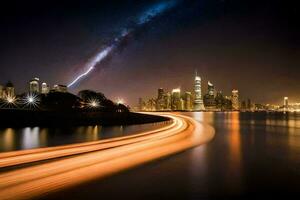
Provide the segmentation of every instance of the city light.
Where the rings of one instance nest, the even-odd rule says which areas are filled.
[[[116,101],[117,104],[124,104],[125,103],[123,99],[122,98],[118,98]]]
[[[96,99],[90,99],[88,102],[88,107],[92,108],[96,108],[100,106],[100,104],[98,100]]]
[[[2,100],[4,100],[1,106],[1,107],[6,108],[11,108],[15,107],[17,102],[17,98],[14,96],[9,95],[7,96]]]
[[[15,104],[16,98],[11,96],[7,96],[6,99],[7,103],[11,104]]]
[[[25,106],[33,108],[38,107],[38,106],[40,102],[39,98],[37,97],[39,96],[33,93],[29,93],[23,100],[22,102]]]

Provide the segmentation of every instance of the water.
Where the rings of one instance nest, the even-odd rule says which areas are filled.
[[[0,129],[0,152],[28,149],[43,147],[55,146],[74,143],[86,142],[93,141],[110,138],[123,136],[138,133],[144,131],[150,130],[164,126],[167,122],[161,122],[159,123],[153,123],[138,125],[116,126],[109,126],[105,127],[97,125],[95,126],[66,127],[62,128],[49,128],[37,127],[15,128],[8,128]]]
[[[54,198],[77,199],[93,199],[101,197],[107,199],[190,199],[239,198],[250,197],[254,198],[271,197],[286,197],[300,193],[300,114],[294,114],[241,113],[235,112],[229,113],[182,113],[193,117],[199,121],[210,124],[215,128],[216,134],[214,139],[209,143],[173,156],[150,163],[105,179],[88,183],[48,197],[50,199]]]

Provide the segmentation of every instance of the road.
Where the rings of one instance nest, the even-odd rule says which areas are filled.
[[[134,135],[92,142],[45,148],[4,153],[0,154],[0,168],[4,169],[0,176],[0,195],[1,199],[28,199],[45,195],[52,192],[75,186],[84,182],[105,177],[119,172],[148,162],[157,159],[174,154],[210,141],[214,136],[214,130],[209,124],[202,124],[189,117],[177,114],[163,113],[159,114],[172,119],[173,122],[162,128],[141,133]]]

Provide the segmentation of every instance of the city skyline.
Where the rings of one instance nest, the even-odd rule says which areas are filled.
[[[42,0],[9,0],[0,6],[0,200],[33,199],[160,199],[247,199],[274,198],[288,199],[297,196],[300,190],[300,78],[300,8],[295,0],[90,0]]]
[[[256,102],[279,104],[282,100],[282,96],[288,96],[291,101],[295,101],[300,98],[297,92],[300,88],[296,74],[299,74],[298,43],[298,23],[295,12],[286,12],[293,4],[264,1],[245,1],[241,4],[237,1],[192,1],[188,3],[179,0],[180,10],[176,7],[156,18],[148,24],[134,36],[125,41],[126,45],[103,63],[98,66],[92,74],[81,81],[78,87],[71,89],[75,93],[87,87],[104,93],[112,98],[123,97],[131,106],[139,96],[132,91],[148,96],[158,85],[167,88],[186,88],[192,83],[190,76],[197,67],[204,81],[212,80],[216,86],[225,86],[221,89],[226,93],[230,92],[232,88],[238,88],[248,94]],[[122,28],[130,23],[130,19],[140,15],[142,11],[146,11],[158,3],[126,1],[117,4],[99,1],[83,5],[74,3],[74,7],[65,12],[69,4],[62,2],[59,10],[55,3],[47,5],[47,11],[43,10],[41,5],[31,1],[21,6],[30,12],[32,3],[43,11],[32,12],[24,15],[24,11],[15,5],[11,4],[2,13],[1,41],[0,74],[0,80],[3,85],[9,79],[17,86],[16,91],[26,90],[23,83],[33,77],[37,76],[53,85],[58,82],[65,85],[69,84],[82,70],[84,64],[100,50],[108,44]],[[165,76],[168,80],[162,79],[156,74]],[[108,9],[110,13],[103,11]],[[8,17],[12,13],[12,18]]]
[[[230,111],[253,112],[257,111],[259,112],[263,111],[272,112],[300,112],[300,102],[290,102],[288,97],[282,97],[282,102],[279,104],[272,104],[268,103],[254,102],[250,97],[246,98],[241,98],[239,90],[235,88],[231,89],[231,93],[224,93],[220,90],[216,90],[214,84],[210,81],[207,82],[207,84],[203,84],[201,77],[197,73],[196,69],[194,80],[194,84],[187,90],[182,90],[180,87],[169,90],[165,88],[159,87],[157,90],[157,96],[153,95],[150,97],[139,97],[137,106],[132,107],[133,110],[138,111],[195,111],[193,112],[202,111],[216,112],[225,111]],[[203,90],[204,87],[207,90]]]
[[[239,91],[236,87],[231,90],[231,94],[225,93],[213,84],[213,82],[208,80],[206,84],[203,85],[202,79],[196,69],[195,71],[194,82],[192,86],[184,90],[181,87],[173,88],[171,92],[162,87],[159,87],[157,98],[153,99],[151,95],[145,98],[151,101],[155,109],[150,108],[146,109],[147,111],[162,110],[170,110],[211,111],[217,111],[221,108],[216,109],[218,95],[223,96],[220,98],[230,99],[230,108],[225,108],[225,110],[230,110],[234,111],[243,110],[256,110],[260,111],[265,110],[278,110],[282,107],[287,112],[290,105],[291,110],[299,110],[300,103],[297,101],[290,101],[289,97],[284,96],[282,101],[278,104],[255,102],[253,102],[253,99],[245,94],[241,96]],[[3,85],[0,84],[0,99],[5,100],[9,102],[13,100],[18,96],[27,94],[27,99],[31,97],[34,94],[42,94],[46,95],[51,92],[72,93],[67,85],[55,84],[51,87],[48,83],[40,81],[41,78],[35,77],[27,81],[27,88],[23,91],[15,92],[15,85],[10,81]],[[117,104],[124,104],[136,110],[141,110],[141,99],[146,99],[140,96],[137,102],[131,105],[121,97],[114,98]],[[170,105],[163,109],[166,99],[166,95],[170,98],[169,103]],[[176,103],[174,103],[173,94],[178,94],[178,98]],[[186,98],[190,98],[188,104]],[[86,88],[83,90],[90,90],[90,88]],[[173,108],[174,104],[178,104]],[[77,95],[77,93],[73,93],[73,94]]]

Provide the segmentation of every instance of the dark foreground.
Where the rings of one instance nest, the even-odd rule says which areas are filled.
[[[137,168],[106,179],[87,183],[74,188],[41,198],[44,199],[167,199],[210,199],[221,198],[225,199],[232,198],[257,198],[278,197],[287,198],[300,193],[300,117],[295,114],[274,116],[264,113],[184,113],[214,126],[216,133],[214,140],[207,144],[187,151]]]
[[[103,112],[81,111],[73,110],[75,111],[41,111],[19,110],[10,110],[0,109],[0,127],[32,127],[36,126],[55,127],[64,126],[62,127],[71,126],[94,125],[102,125],[107,126],[116,125],[120,125],[141,124],[158,122],[167,121],[167,118],[158,116],[127,112]]]

